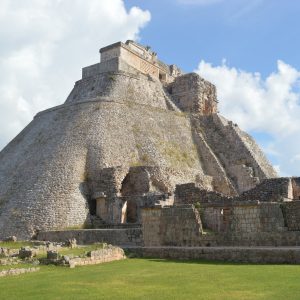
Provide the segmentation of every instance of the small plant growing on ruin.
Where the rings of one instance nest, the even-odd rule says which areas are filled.
[[[141,158],[143,162],[148,163],[150,160],[149,156],[147,154],[143,154]]]
[[[108,78],[110,81],[115,81],[115,77],[113,75],[109,75]]]
[[[200,202],[196,202],[194,205],[196,209],[200,212],[201,206]]]

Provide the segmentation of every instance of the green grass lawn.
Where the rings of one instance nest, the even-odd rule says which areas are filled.
[[[174,261],[150,259],[128,259],[121,261],[117,261],[100,265],[80,267],[73,269],[62,267],[42,266],[39,272],[10,277],[0,278],[0,299],[134,299],[260,299],[300,299],[300,266],[294,265],[257,265],[222,263],[194,261]]]
[[[28,242],[20,241],[14,242],[8,241],[10,242],[5,242],[1,241],[0,243],[0,247],[8,248],[13,249],[18,249],[22,247],[28,246],[32,246],[33,244],[32,242]]]
[[[23,262],[25,263],[14,264],[8,265],[0,265],[0,271],[4,270],[13,269],[26,268],[39,267],[39,265],[35,265],[27,263]],[[0,294],[1,296],[1,291],[0,290]],[[1,297],[0,298],[1,300]]]

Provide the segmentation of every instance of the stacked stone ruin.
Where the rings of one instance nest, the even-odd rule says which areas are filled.
[[[226,119],[218,113],[216,87],[195,73],[184,74],[176,65],[168,65],[160,61],[152,50],[132,41],[116,43],[100,49],[101,62],[82,69],[82,78],[77,82],[64,104],[48,109],[37,114],[32,122],[0,152],[0,239],[13,235],[23,239],[35,237],[46,240],[62,240],[74,238],[83,243],[106,242],[119,245],[172,246],[253,245],[298,245],[300,241],[300,178],[278,178],[274,169],[253,139],[234,123]]]

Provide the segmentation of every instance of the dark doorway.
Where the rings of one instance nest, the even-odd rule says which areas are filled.
[[[127,210],[126,217],[127,223],[136,223],[138,218],[137,215],[137,206],[136,202],[132,200],[128,200],[127,203]]]

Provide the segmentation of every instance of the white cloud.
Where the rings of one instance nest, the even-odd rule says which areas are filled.
[[[299,160],[300,154],[300,141],[298,137],[300,134],[300,94],[299,90],[300,72],[291,66],[279,60],[277,63],[277,70],[264,79],[260,73],[251,73],[236,69],[228,66],[225,61],[219,66],[213,66],[205,61],[201,61],[198,67],[197,72],[206,79],[212,82],[217,86],[220,112],[225,116],[237,123],[244,129],[251,132],[261,132],[272,137],[264,144],[267,154],[271,155],[280,169],[282,174],[296,175],[300,173]]]
[[[0,98],[0,149],[22,129],[32,118],[34,114],[43,109],[63,103],[74,84],[74,81],[79,79],[81,74],[81,68],[99,61],[99,48],[119,40],[138,39],[139,30],[149,22],[151,16],[148,11],[144,11],[137,7],[133,7],[127,12],[123,0],[91,0],[87,1],[77,0],[0,0],[0,7]]]

